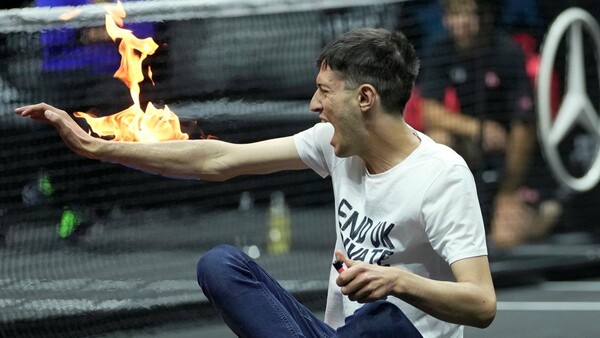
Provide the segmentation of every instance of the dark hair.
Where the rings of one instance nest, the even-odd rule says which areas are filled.
[[[477,8],[478,13],[476,14],[482,15],[486,13],[494,13],[498,11],[501,7],[501,0],[440,0],[442,8],[445,12],[462,12],[464,8],[475,5]]]
[[[317,67],[329,66],[332,70],[339,74],[345,82],[346,89],[353,89],[362,84],[370,84],[379,92],[382,104],[388,111],[402,114],[405,106],[410,97],[415,80],[418,74],[420,63],[414,47],[401,32],[392,32],[382,29],[362,28],[350,31],[340,36],[325,46],[317,60]]]
[[[484,32],[490,34],[494,28],[496,21],[496,17],[500,11],[501,7],[500,0],[442,0],[440,1],[443,12],[447,14],[451,14],[464,13],[468,8],[474,7],[476,13],[480,18],[480,23]]]

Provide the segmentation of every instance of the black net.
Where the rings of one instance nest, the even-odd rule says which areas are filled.
[[[214,318],[194,278],[195,261],[205,251],[223,242],[242,247],[305,303],[322,311],[335,234],[334,206],[331,183],[310,171],[288,172],[256,177],[241,177],[219,183],[156,176],[114,164],[84,159],[67,150],[52,128],[15,116],[14,107],[44,101],[72,113],[79,111],[111,116],[133,104],[127,85],[112,76],[120,62],[117,45],[107,38],[104,26],[104,7],[100,4],[71,7],[35,8],[35,0],[28,8],[0,10],[0,336],[49,337],[82,336],[175,320]],[[168,105],[180,118],[183,130],[196,140],[211,135],[225,141],[243,143],[290,135],[313,126],[319,118],[307,108],[315,89],[316,58],[321,48],[335,36],[357,27],[379,27],[402,30],[415,45],[424,63],[416,94],[405,113],[406,120],[417,129],[428,132],[428,124],[421,111],[423,101],[438,94],[448,74],[429,75],[430,64],[450,61],[450,54],[432,54],[433,46],[445,33],[439,1],[203,1],[127,1],[125,25],[139,37],[153,37],[160,48],[143,62],[144,72],[150,66],[154,77],[141,82],[140,104]],[[554,233],[597,232],[598,188],[580,194],[564,188],[554,179],[536,140],[520,195],[529,206],[538,212],[543,201],[556,200],[564,209],[557,223],[535,240]],[[500,1],[493,11],[494,21],[521,48],[524,66],[533,67],[527,80],[535,88],[535,61],[551,21],[569,5],[581,5],[598,18],[599,8],[593,1],[568,1],[564,3],[533,1]],[[484,213],[491,213],[498,184],[505,157],[481,161],[481,143],[469,146],[468,158],[480,188]],[[569,170],[576,176],[585,172],[598,151],[598,137],[585,134],[585,128],[575,128],[561,146],[561,153]],[[490,97],[480,86],[462,86],[463,107],[470,104],[475,112],[503,111],[501,91]],[[585,52],[586,86],[595,105],[598,101],[597,53]],[[558,79],[554,94],[559,104],[566,88],[566,42],[562,43],[554,70]],[[488,63],[483,58],[473,58],[469,74],[484,74],[485,86],[495,86],[494,74],[486,75]],[[588,35],[584,42],[586,51],[598,49]],[[523,119],[535,124],[535,114]],[[453,99],[443,86],[444,99]]]
[[[12,112],[15,106],[44,101],[72,112],[80,111],[109,116],[133,104],[127,85],[112,77],[120,62],[116,44],[107,40],[103,25],[104,10],[98,5],[87,5],[69,21],[51,20],[65,13],[74,13],[72,8],[27,9],[5,11],[2,31],[2,133],[2,174],[0,179],[3,241],[0,280],[2,287],[2,336],[83,336],[117,329],[174,320],[214,318],[214,313],[206,314],[206,301],[194,279],[196,258],[211,247],[223,243],[239,246],[258,260],[305,303],[322,310],[334,238],[333,201],[330,182],[309,171],[282,173],[257,177],[242,177],[221,183],[165,178],[112,164],[80,158],[69,151],[50,127],[15,117]],[[352,28],[365,26],[395,28],[402,2],[383,2],[370,5],[337,1],[297,4],[292,2],[212,4],[158,1],[124,4],[128,15],[124,22],[139,38],[152,36],[160,48],[142,64],[152,68],[153,82],[148,79],[141,83],[140,104],[168,105],[181,119],[182,130],[195,139],[212,135],[224,141],[242,143],[294,134],[319,122],[317,116],[308,109],[317,71],[315,60],[320,49],[329,39]],[[148,308],[166,308],[172,314],[157,315]]]

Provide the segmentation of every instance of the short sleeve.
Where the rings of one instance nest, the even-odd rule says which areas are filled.
[[[473,176],[467,167],[462,165],[452,165],[442,171],[429,188],[424,199],[422,209],[426,233],[433,248],[449,265],[458,260],[466,258],[487,255],[487,250],[485,240],[485,231]]]
[[[335,156],[333,152],[333,148],[330,144],[334,129],[332,125],[328,123],[319,123],[311,128],[294,135],[294,140],[296,148],[300,157],[305,164],[323,178],[330,175],[331,160],[327,161]]]

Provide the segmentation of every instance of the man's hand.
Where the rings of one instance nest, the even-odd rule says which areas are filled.
[[[340,251],[336,249],[335,258],[346,265],[347,269],[338,276],[335,283],[340,286],[343,294],[348,296],[350,300],[362,303],[372,302],[386,297],[391,294],[398,276],[398,269],[370,264],[360,261],[355,261],[348,258]]]
[[[94,150],[97,149],[98,145],[101,140],[94,138],[85,131],[64,111],[50,105],[43,103],[20,107],[15,109],[15,113],[25,117],[29,117],[34,120],[47,122],[55,128],[67,146],[76,153],[83,156],[94,158]]]
[[[508,134],[506,130],[500,123],[493,121],[489,120],[485,120],[482,124],[482,144],[483,150],[487,152],[496,151],[505,151],[507,144]]]

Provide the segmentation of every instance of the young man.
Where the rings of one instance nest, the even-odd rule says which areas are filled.
[[[341,36],[326,46],[317,61],[320,71],[316,79],[317,88],[309,107],[324,122],[293,136],[247,144],[233,144],[215,140],[172,141],[157,143],[110,142],[92,137],[82,129],[63,111],[43,103],[15,109],[18,114],[47,122],[54,126],[69,147],[80,155],[121,164],[162,175],[194,177],[205,180],[225,180],[238,175],[264,174],[282,170],[312,169],[322,176],[332,176],[336,206],[337,234],[334,256],[347,266],[341,274],[331,268],[325,323],[309,312],[253,261],[239,250],[230,246],[219,246],[205,254],[198,263],[198,281],[207,297],[235,333],[243,337],[347,337],[351,336],[392,337],[462,337],[463,325],[487,327],[495,316],[496,300],[487,257],[483,224],[473,177],[465,162],[452,150],[415,131],[405,123],[402,114],[418,72],[419,62],[413,47],[402,34],[379,29],[357,29]]]

